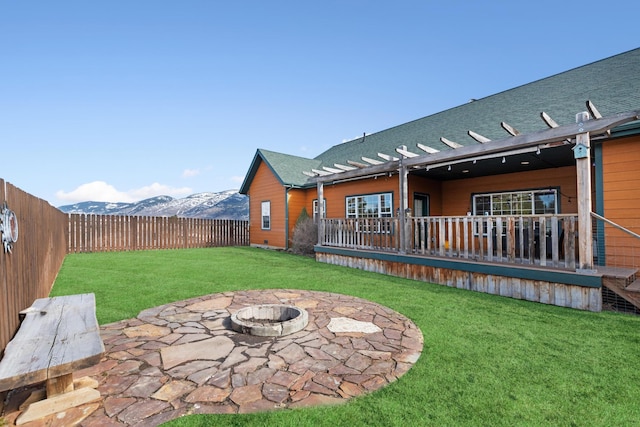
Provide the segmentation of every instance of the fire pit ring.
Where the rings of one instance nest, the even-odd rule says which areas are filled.
[[[231,316],[231,324],[234,331],[250,335],[267,337],[282,336],[294,333],[303,329],[308,325],[308,314],[306,310],[292,305],[266,304],[246,307],[239,310]]]

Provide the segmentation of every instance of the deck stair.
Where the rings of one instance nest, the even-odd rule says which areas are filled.
[[[635,306],[636,310],[640,310],[640,271],[636,268],[604,267],[598,266],[596,270],[603,275],[603,286],[631,305]]]

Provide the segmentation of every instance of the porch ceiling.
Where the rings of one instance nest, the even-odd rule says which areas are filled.
[[[549,148],[544,149],[539,152],[528,152],[474,161],[470,160],[449,165],[443,164],[437,167],[424,168],[411,170],[411,175],[417,175],[440,181],[473,178],[483,176],[505,174],[575,165],[573,149],[574,144],[565,143]]]

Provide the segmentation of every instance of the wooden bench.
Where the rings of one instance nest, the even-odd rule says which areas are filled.
[[[37,299],[32,306],[21,312],[22,322],[18,331],[5,349],[4,356],[0,362],[0,392],[34,384],[41,382],[45,383],[45,393],[36,394],[27,399],[27,407],[15,421],[18,425],[100,399],[100,393],[96,390],[97,382],[88,378],[78,379],[74,386],[73,372],[92,366],[100,361],[104,352],[104,346],[100,334],[95,312],[95,294],[76,295]]]

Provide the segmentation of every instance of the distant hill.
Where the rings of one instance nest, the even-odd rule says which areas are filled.
[[[158,216],[167,217],[174,216],[192,218],[248,220],[249,216],[249,204],[248,197],[240,194],[235,190],[222,191],[224,192],[194,194],[184,198],[176,199],[169,196],[159,196],[132,203],[95,202],[91,201],[57,207],[65,213],[71,213],[111,215]]]

